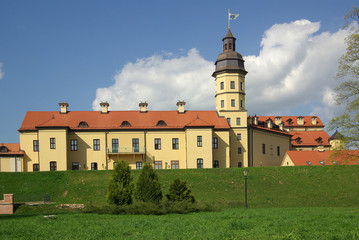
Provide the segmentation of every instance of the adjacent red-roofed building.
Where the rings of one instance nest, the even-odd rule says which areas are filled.
[[[0,146],[0,172],[20,172],[22,171],[23,161],[23,157],[24,153],[20,148],[20,144],[18,143],[1,143]]]
[[[346,150],[334,151],[330,150],[322,151],[297,151],[293,150],[291,151],[287,151],[280,166],[301,166],[324,165],[359,165],[359,150]]]

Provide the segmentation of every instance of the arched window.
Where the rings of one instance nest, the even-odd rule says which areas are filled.
[[[131,127],[132,125],[127,121],[123,121],[120,126],[121,127]]]
[[[166,121],[161,120],[160,119],[156,125],[157,126],[164,127],[162,126],[166,126],[168,125],[164,122]]]
[[[78,124],[78,127],[89,127],[87,123],[88,122],[82,121]]]
[[[8,150],[6,146],[1,146],[0,148],[0,152],[8,152]]]

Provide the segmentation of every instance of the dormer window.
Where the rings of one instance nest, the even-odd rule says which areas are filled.
[[[312,165],[310,161],[306,161],[307,165]]]
[[[322,165],[325,165],[324,160],[320,161],[321,166]]]
[[[287,121],[288,124],[291,125],[293,123],[291,118],[290,117]]]
[[[297,144],[301,143],[301,139],[302,138],[298,137],[295,139],[296,143],[299,143]]]
[[[156,125],[156,126],[161,127],[167,126],[168,125],[164,122],[166,121],[160,120],[159,120],[157,124]]]
[[[0,152],[6,153],[7,151],[8,153],[8,150],[6,146],[1,146],[0,148]]]
[[[131,127],[132,125],[127,121],[123,121],[120,126],[121,127]]]
[[[78,127],[89,127],[87,123],[88,122],[82,121],[78,124]]]
[[[314,140],[319,144],[321,144],[323,142],[321,137],[319,137],[316,139]]]

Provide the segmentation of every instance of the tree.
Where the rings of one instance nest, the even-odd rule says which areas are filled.
[[[141,201],[144,202],[153,202],[157,203],[161,201],[162,199],[162,194],[161,187],[159,182],[158,177],[153,168],[149,163],[144,164],[144,165],[137,182],[136,183],[135,195],[136,199]]]
[[[195,203],[195,199],[193,195],[191,195],[191,191],[187,186],[187,182],[185,181],[181,181],[181,180],[177,178],[178,179],[174,179],[170,186],[169,192],[166,196],[168,200],[168,201],[175,202],[180,202],[185,201],[193,203]]]
[[[335,88],[336,100],[339,105],[345,105],[345,110],[344,114],[333,118],[329,124],[328,130],[340,129],[341,132],[344,136],[344,145],[346,149],[354,148],[358,149],[359,145],[359,24],[359,8],[354,7],[345,17],[346,23],[343,28],[348,29],[350,33],[348,37],[345,39],[347,46],[346,52],[339,60],[339,64],[336,78],[341,82],[339,86]]]
[[[134,187],[133,184],[133,178],[131,175],[131,169],[126,161],[121,160],[117,162],[115,167],[114,172],[109,182],[108,187],[108,192],[106,197],[108,202],[111,204],[122,205],[128,205],[133,203],[132,195]]]

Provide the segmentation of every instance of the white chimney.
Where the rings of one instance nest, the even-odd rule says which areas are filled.
[[[102,102],[100,103],[101,109],[101,113],[107,114],[108,112],[109,103],[107,102]]]
[[[63,114],[67,114],[68,113],[68,109],[67,109],[69,105],[67,102],[61,102],[59,103],[60,109],[60,113]]]
[[[182,100],[182,101],[179,100],[176,105],[178,106],[178,113],[185,113],[185,111],[184,107],[186,103],[186,102]]]
[[[141,114],[142,113],[146,113],[147,112],[147,108],[148,104],[147,102],[140,102],[139,105]]]

